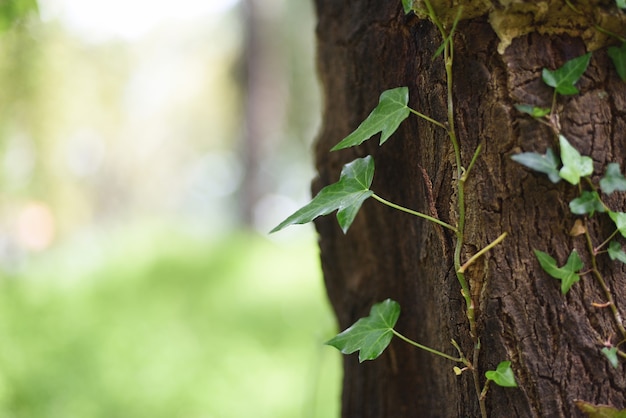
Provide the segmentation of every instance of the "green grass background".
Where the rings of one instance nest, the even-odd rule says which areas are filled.
[[[339,409],[339,353],[322,343],[334,335],[336,329],[324,292],[313,238],[274,242],[252,233],[235,233],[210,242],[178,231],[142,227],[137,229],[85,236],[47,255],[25,260],[11,272],[5,272],[0,283],[0,417],[35,418],[145,417],[226,418],[255,417],[284,418],[337,417]]]

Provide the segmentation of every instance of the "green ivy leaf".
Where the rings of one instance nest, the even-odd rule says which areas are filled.
[[[410,114],[410,108],[407,106],[409,98],[408,87],[400,87],[383,92],[380,96],[378,105],[362,123],[349,135],[332,148],[332,151],[346,148],[358,145],[369,139],[381,131],[380,146],[396,131],[398,127]]]
[[[596,211],[601,212],[605,212],[606,210],[604,205],[600,198],[599,194],[594,191],[583,191],[581,196],[571,201],[569,205],[571,212],[578,215],[590,214],[591,217]]]
[[[413,6],[413,0],[402,0],[402,3],[404,11],[405,14],[409,14],[412,10]]]
[[[572,251],[566,263],[563,267],[558,267],[555,259],[546,253],[538,250],[533,250],[543,270],[551,276],[561,281],[561,288],[562,294],[566,294],[574,283],[578,282],[581,279],[578,273],[583,266],[583,263],[576,250]]]
[[[511,156],[511,159],[518,163],[523,165],[535,171],[547,174],[550,180],[554,183],[558,183],[561,179],[559,172],[560,161],[558,156],[549,148],[548,148],[545,155],[532,152],[521,153]]]
[[[559,172],[559,176],[575,186],[580,182],[580,177],[591,175],[593,172],[593,160],[589,157],[581,155],[569,142],[563,135],[559,135],[559,139],[561,154],[561,158],[563,166]]]
[[[615,241],[611,241],[609,245],[608,251],[609,257],[613,260],[617,260],[621,262],[626,264],[626,252],[623,251],[621,246],[619,242]]]
[[[345,354],[350,354],[359,351],[359,361],[372,360],[380,356],[390,343],[393,336],[393,329],[398,319],[400,312],[400,304],[390,299],[384,301],[376,304],[371,308],[369,316],[360,319],[350,327],[325,343],[338,349]]]
[[[597,405],[587,402],[579,400],[576,400],[575,403],[580,410],[587,415],[588,418],[626,418],[626,409],[618,410],[617,408],[607,405]]]
[[[345,165],[342,170],[339,181],[325,187],[306,205],[294,213],[273,229],[270,233],[278,231],[290,225],[297,224],[302,224],[310,222],[319,216],[326,215],[338,209],[337,219],[344,233],[348,230],[363,202],[374,194],[369,188],[372,182],[374,173],[374,159],[370,156],[366,156]]]
[[[607,165],[604,177],[600,181],[600,186],[603,192],[607,194],[611,194],[615,191],[626,191],[626,178],[622,174],[618,163],[611,163]]]
[[[589,53],[566,62],[563,66],[556,70],[552,71],[544,68],[542,72],[542,80],[549,86],[555,88],[556,92],[562,95],[569,95],[578,94],[579,90],[574,86],[586,70],[590,61],[591,55],[591,51]]]
[[[611,59],[615,67],[618,74],[622,81],[626,81],[626,41],[619,47],[613,46],[609,47],[607,53]],[[626,4],[626,0],[621,0],[625,5],[623,8],[626,8]]]
[[[614,368],[618,368],[619,364],[619,363],[617,355],[617,347],[613,347],[609,348],[608,347],[604,347],[601,351],[603,355],[607,358],[609,362]]]
[[[540,118],[545,116],[549,114],[551,109],[543,107],[538,107],[526,104],[516,104],[515,107],[520,112],[528,114],[535,118]]]
[[[616,4],[618,8],[622,9],[626,9],[626,0],[616,0]]]
[[[618,230],[622,235],[622,236],[626,237],[626,213],[622,212],[617,212],[609,211],[609,215],[612,220],[614,221],[615,225]]]
[[[504,387],[516,387],[518,386],[511,368],[511,361],[504,361],[499,363],[495,371],[491,370],[484,373],[487,379],[492,381],[498,385]]]

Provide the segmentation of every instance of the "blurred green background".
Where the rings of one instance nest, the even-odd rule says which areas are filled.
[[[0,3],[0,418],[52,417],[334,417],[339,412],[340,354],[322,343],[334,335],[336,326],[323,289],[313,228],[299,226],[268,237],[267,231],[309,199],[308,185],[313,175],[310,147],[319,123],[320,101],[314,66],[314,14],[310,3],[281,0],[180,0],[176,2],[133,0],[11,0]]]

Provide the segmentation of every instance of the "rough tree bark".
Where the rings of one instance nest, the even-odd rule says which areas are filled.
[[[464,165],[468,164],[479,142],[485,144],[466,186],[467,217],[465,259],[506,231],[509,237],[476,264],[468,274],[478,308],[478,325],[482,346],[479,365],[481,376],[504,359],[511,359],[519,389],[492,387],[486,402],[490,417],[583,417],[574,404],[575,399],[626,408],[626,382],[624,361],[614,370],[600,352],[602,340],[620,341],[609,310],[591,306],[606,300],[597,282],[588,274],[563,297],[559,282],[542,271],[533,254],[533,248],[549,252],[563,265],[572,247],[587,255],[584,239],[567,234],[575,220],[567,205],[576,195],[575,188],[562,182],[554,186],[544,175],[536,175],[510,159],[510,155],[524,151],[545,152],[546,147],[556,145],[553,131],[514,109],[516,102],[550,106],[553,91],[541,82],[541,68],[556,68],[591,49],[595,51],[589,68],[578,85],[582,94],[559,99],[561,130],[578,150],[593,158],[597,178],[609,161],[623,163],[626,156],[626,84],[620,81],[603,48],[606,40],[588,24],[594,19],[623,34],[624,17],[600,15],[604,7],[616,6],[614,0],[581,2],[586,13],[577,16],[560,0],[544,1],[465,1],[467,7],[480,2],[469,19],[460,21],[455,38],[454,97],[456,101],[456,120]],[[443,130],[412,116],[384,146],[379,148],[375,139],[358,147],[331,153],[329,149],[353,130],[375,106],[381,91],[406,84],[411,92],[410,106],[438,120],[445,121],[445,77],[442,59],[431,59],[442,39],[432,23],[403,13],[400,1],[352,0],[315,0],[318,16],[318,65],[325,98],[323,125],[316,147],[317,176],[314,191],[337,180],[342,164],[371,153],[377,162],[373,190],[385,199],[431,214],[428,182],[432,183],[435,207],[440,219],[454,221],[454,158],[450,142]],[[464,304],[452,266],[453,236],[427,222],[392,210],[370,199],[366,201],[349,232],[344,236],[332,215],[317,220],[322,262],[327,291],[342,330],[369,312],[371,305],[390,297],[403,307],[397,329],[414,340],[454,355],[451,338],[459,342],[466,353],[472,350]],[[344,357],[342,417],[474,417],[480,415],[470,372],[458,377],[452,372],[453,364],[395,339],[380,359],[359,364],[356,355]],[[602,266],[622,314],[626,316],[626,276],[622,267],[605,257]],[[611,233],[610,222],[594,221],[593,230]],[[440,11],[453,10],[452,1],[431,1]],[[623,194],[610,202],[621,211],[625,202]]]

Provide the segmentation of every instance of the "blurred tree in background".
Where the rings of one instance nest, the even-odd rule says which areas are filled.
[[[321,344],[335,329],[325,298],[310,234],[287,236],[286,246],[259,236],[252,231],[266,232],[283,216],[310,197],[301,185],[313,175],[308,150],[319,121],[319,96],[313,68],[313,14],[309,3],[280,0],[251,1],[111,2],[60,0],[0,0],[0,417],[242,417],[330,417],[338,411],[338,356]],[[196,5],[212,5],[210,12],[193,12]],[[254,5],[255,33],[247,25]],[[157,12],[170,18],[148,23]]]

